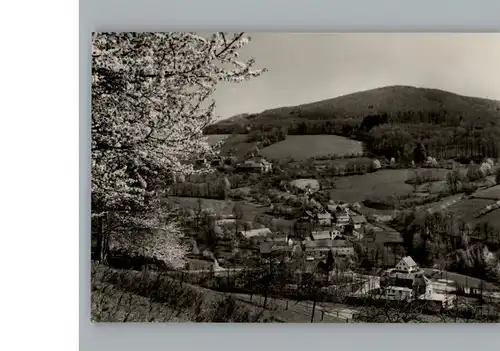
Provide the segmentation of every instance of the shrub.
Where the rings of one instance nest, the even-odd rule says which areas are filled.
[[[473,183],[466,182],[462,184],[462,189],[466,195],[470,196],[471,195],[478,189],[478,186]]]

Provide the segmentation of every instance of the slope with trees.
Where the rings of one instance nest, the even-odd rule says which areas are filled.
[[[244,62],[238,59],[238,50],[248,43],[250,38],[241,33],[234,34],[216,33],[209,38],[202,37],[194,33],[125,33],[94,33],[92,40],[92,191],[91,199],[92,233],[96,260],[106,264],[110,249],[118,248],[138,256],[144,255],[163,262],[170,267],[180,267],[184,265],[185,249],[182,243],[183,230],[177,221],[175,209],[166,207],[162,201],[166,188],[177,179],[196,172],[189,160],[216,152],[204,141],[202,130],[213,122],[214,101],[210,98],[220,82],[238,83],[260,75],[266,70],[253,70],[254,59]]]
[[[289,135],[298,134],[334,134],[364,141],[368,150],[388,158],[405,159],[413,159],[415,149],[421,150],[422,154],[440,158],[463,158],[467,160],[485,156],[496,158],[500,156],[499,140],[500,136],[500,101],[463,96],[435,89],[418,88],[406,86],[390,86],[346,95],[331,99],[300,105],[267,110],[256,114],[251,114],[244,118],[222,120],[204,129],[206,134],[244,133],[269,130],[276,127],[286,127]]]

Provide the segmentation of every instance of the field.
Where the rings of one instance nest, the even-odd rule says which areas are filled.
[[[313,179],[297,179],[292,181],[289,183],[293,186],[303,190],[308,186],[312,189],[311,190],[315,191],[319,189],[319,183],[317,180]]]
[[[478,198],[496,200],[500,200],[500,185],[498,185],[485,189],[480,190],[474,193],[473,196],[474,198]]]
[[[343,155],[355,153],[357,154],[363,151],[361,142],[334,135],[288,135],[287,139],[271,145],[261,150],[261,155],[271,160],[277,160],[289,157],[299,160],[307,159],[312,157],[325,156],[332,154]]]
[[[487,206],[492,204],[496,201],[484,199],[465,199],[447,208],[447,210],[454,214],[463,220],[468,221],[473,221],[476,214]],[[482,219],[487,216],[484,216],[480,218],[482,222]]]
[[[491,225],[492,226],[500,229],[500,208],[496,210],[492,211],[478,218],[474,221],[472,222],[473,224],[478,223],[485,223],[485,222]]]
[[[413,190],[412,185],[404,183],[412,174],[414,170],[404,169],[387,169],[376,172],[359,175],[355,175],[336,178],[336,188],[329,191],[332,198],[338,201],[351,202],[360,202],[370,197],[376,197],[401,196],[411,194]],[[442,180],[435,185],[431,183],[431,192],[444,188]],[[444,169],[436,169],[432,171],[441,172],[443,175],[449,171]]]
[[[231,215],[235,204],[239,203],[242,207],[244,215],[244,219],[249,221],[253,221],[257,215],[261,214],[265,212],[265,208],[254,205],[244,201],[218,200],[201,198],[201,205],[203,209],[210,208],[214,210],[217,215]],[[197,209],[198,205],[199,198],[191,197],[178,197],[172,196],[168,198],[169,202],[178,206],[182,208],[186,208]]]
[[[228,134],[216,134],[212,135],[207,135],[206,138],[207,143],[212,146],[216,145],[220,141],[230,137],[232,135]]]
[[[249,151],[258,143],[254,142],[248,143],[247,140],[248,136],[245,134],[236,134],[232,135],[228,134],[216,134],[212,135],[206,135],[207,143],[212,146],[224,139],[226,139],[221,148],[221,154],[226,155],[230,154],[237,157],[242,157]]]

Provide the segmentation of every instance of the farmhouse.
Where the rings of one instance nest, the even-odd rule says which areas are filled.
[[[313,240],[319,240],[326,239],[335,240],[338,238],[343,238],[343,237],[340,231],[336,229],[332,229],[334,230],[314,231],[311,234]]]
[[[262,228],[258,229],[254,229],[245,231],[242,231],[238,232],[238,234],[245,237],[246,238],[250,238],[260,236],[265,236],[272,235],[272,231],[268,228]]]
[[[292,253],[293,251],[293,244],[291,245],[285,241],[286,242],[280,242],[266,241],[260,244],[260,253],[264,255],[274,253]]]
[[[313,240],[329,239],[333,239],[332,234],[330,231],[315,231],[317,232],[312,232],[311,235]]]
[[[419,270],[419,268],[415,262],[410,256],[407,256],[402,258],[396,266],[396,270],[402,271],[410,273],[415,272]]]
[[[254,172],[264,173],[268,173],[272,171],[272,164],[264,159],[262,158],[254,158],[252,159],[246,160],[246,161],[237,165],[237,170],[241,171]]]
[[[353,224],[355,229],[359,229],[364,225],[368,222],[367,221],[365,217],[361,215],[355,215],[351,217],[351,220]]]
[[[330,226],[332,223],[332,218],[331,214],[327,212],[322,212],[324,213],[317,213],[315,218],[318,223],[318,224],[323,225]]]
[[[347,211],[343,210],[335,213],[336,221],[336,225],[340,227],[344,227],[350,224],[350,217]]]
[[[321,239],[323,240],[307,241],[304,242],[304,252],[306,253],[306,257],[310,257],[315,259],[319,259],[324,258],[330,250],[334,256],[347,257],[354,255],[354,249],[352,243],[345,240],[339,240]]]
[[[349,241],[343,240],[333,240],[331,250],[334,256],[347,257],[352,257],[354,254],[354,249],[353,245]]]
[[[328,239],[322,239],[324,240],[309,241],[305,241],[304,244],[304,252],[307,258],[319,259],[323,258],[327,255],[328,251],[330,251],[332,244],[333,241]]]
[[[414,292],[411,288],[395,286],[389,286],[384,289],[385,297],[386,299],[391,300],[408,301],[412,300],[414,296]]]
[[[372,265],[383,267],[394,267],[399,261],[401,259],[404,252],[402,244],[403,244],[403,239],[401,234],[392,228],[378,224],[374,225],[368,222],[360,231],[362,238],[359,242],[364,246],[365,252],[369,254]]]

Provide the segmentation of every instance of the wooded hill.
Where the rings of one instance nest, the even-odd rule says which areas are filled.
[[[416,146],[421,143],[431,156],[445,158],[465,158],[500,157],[500,101],[464,96],[441,90],[403,86],[388,86],[302,105],[278,108],[264,111],[256,114],[240,115],[221,121],[207,127],[205,134],[216,134],[247,133],[251,131],[264,131],[279,127],[286,127],[289,134],[336,134],[363,141],[369,151],[382,156],[411,159]]]

